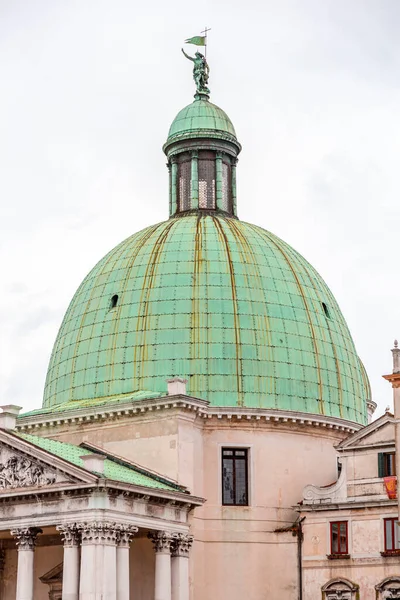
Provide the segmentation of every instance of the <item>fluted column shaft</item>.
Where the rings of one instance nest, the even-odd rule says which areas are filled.
[[[172,559],[171,566],[172,570],[171,574],[172,584],[172,600],[189,600],[189,554],[193,541],[193,536],[185,534],[177,534],[174,539],[171,549],[172,551]]]
[[[121,526],[119,529],[119,534],[117,540],[116,558],[117,578],[117,600],[130,600],[130,591],[129,560],[130,544],[134,535],[138,531],[138,527],[128,526]]]
[[[149,536],[153,543],[154,549],[156,554],[155,559],[155,587],[154,600],[171,600],[171,547],[173,540],[173,535],[169,533],[161,531],[150,533]]]
[[[18,560],[17,583],[16,600],[33,600],[34,586],[34,551],[37,535],[43,531],[40,528],[32,527],[30,528],[23,528],[12,530],[11,534],[15,537],[18,551]]]
[[[62,600],[79,600],[79,592],[80,558],[79,548],[80,538],[79,532],[75,524],[71,525],[63,525],[57,526],[57,530],[60,531],[64,544],[63,575]]]
[[[79,600],[116,600],[117,594],[116,551],[116,543],[118,534],[118,530],[115,523],[92,522],[78,524],[78,528],[81,536],[81,560],[79,594]]]

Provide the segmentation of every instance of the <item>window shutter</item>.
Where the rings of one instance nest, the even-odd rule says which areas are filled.
[[[384,477],[384,453],[378,453],[378,477]]]

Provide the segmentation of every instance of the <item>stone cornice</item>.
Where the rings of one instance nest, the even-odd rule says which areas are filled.
[[[26,489],[22,488],[18,489],[11,489],[0,494],[0,504],[8,502],[14,502],[18,499],[24,502],[31,500],[36,502],[38,497],[45,498],[73,495],[90,495],[95,491],[105,491],[111,495],[115,494],[119,495],[122,494],[127,497],[133,497],[154,503],[175,506],[178,508],[184,508],[188,511],[197,506],[200,506],[206,501],[202,498],[183,493],[155,488],[151,488],[103,479],[94,484],[87,484],[83,483],[54,486],[54,485],[44,488]]]
[[[397,507],[397,499],[392,500],[386,499],[376,500],[358,500],[354,501],[350,500],[337,503],[325,503],[305,504],[299,505],[294,509],[300,513],[309,512],[344,511],[348,511],[360,509],[373,508],[378,508]]]
[[[188,396],[180,395],[120,403],[111,403],[107,405],[86,407],[66,411],[23,416],[18,417],[16,430],[34,432],[42,428],[46,429],[68,424],[85,424],[102,422],[142,416],[149,412],[148,416],[165,413],[174,409],[195,414],[204,420],[215,419],[233,422],[255,421],[277,425],[309,427],[353,433],[364,427],[358,423],[339,418],[293,411],[286,411],[275,409],[249,408],[243,407],[213,407],[207,401]]]
[[[295,411],[286,411],[275,409],[265,409],[233,407],[217,407],[209,406],[207,410],[202,412],[201,417],[204,419],[226,419],[232,422],[259,421],[274,424],[279,424],[287,426],[298,425],[305,427],[311,427],[324,429],[339,430],[348,433],[352,433],[358,430],[363,426],[357,423],[338,418]]]
[[[26,416],[22,415],[18,418],[16,428],[19,431],[30,431],[42,428],[53,427],[66,424],[98,423],[98,422],[142,415],[146,413],[156,413],[173,409],[182,409],[194,413],[202,414],[207,408],[209,404],[207,401],[187,396],[178,395],[176,396],[167,396],[136,401],[129,401],[121,403],[110,402],[109,404],[97,405],[72,409],[61,412],[44,413]]]

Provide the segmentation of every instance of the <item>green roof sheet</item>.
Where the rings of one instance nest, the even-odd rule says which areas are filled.
[[[236,139],[236,133],[233,125],[229,117],[221,108],[206,100],[196,100],[181,110],[177,115],[171,125],[168,136],[168,142],[175,138],[185,137],[195,135],[201,132],[207,132],[207,136],[215,132],[225,134]]]
[[[69,411],[93,407],[99,407],[112,404],[123,404],[131,401],[133,402],[148,399],[158,398],[166,395],[166,391],[165,393],[141,390],[136,392],[126,394],[119,396],[114,396],[99,398],[91,398],[79,400],[72,400],[55,405],[49,408],[43,407],[26,412],[20,415],[24,417],[45,414],[62,413]]]
[[[138,232],[117,246],[98,263],[81,284],[66,313],[55,343],[48,371],[43,405],[52,412],[68,407],[80,407],[89,400],[96,403],[144,389],[165,395],[168,379],[177,375],[188,380],[187,389],[189,395],[209,401],[211,406],[265,408],[299,411],[342,418],[366,424],[366,401],[370,396],[368,381],[345,320],[333,295],[320,275],[302,256],[277,236],[252,224],[219,215],[199,213],[171,219]],[[119,297],[116,308],[109,307],[114,293]]]
[[[161,476],[160,478],[149,473],[145,474],[133,466],[126,466],[123,464],[119,464],[118,459],[107,458],[104,462],[104,477],[107,479],[124,483],[157,489],[184,492],[184,488],[178,485],[170,484],[163,482]],[[89,450],[80,446],[34,435],[19,432],[13,434],[24,440],[72,464],[87,470],[81,458],[82,455],[96,454],[95,450]],[[91,471],[97,475],[99,475],[96,471]]]

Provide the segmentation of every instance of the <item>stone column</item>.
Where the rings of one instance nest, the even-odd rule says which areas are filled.
[[[231,183],[232,205],[233,213],[236,217],[237,215],[237,184],[236,173],[237,159],[233,160],[232,158],[231,175]]]
[[[37,535],[43,531],[39,528],[35,527],[29,527],[12,530],[11,533],[16,539],[16,543],[18,551],[17,589],[16,594],[16,600],[33,600],[34,574],[34,551]]]
[[[133,526],[119,526],[118,530],[116,555],[117,571],[117,600],[130,600],[130,579],[129,574],[130,570],[129,561],[129,552],[130,544],[134,535],[138,530],[138,528]]]
[[[172,570],[172,600],[189,600],[189,552],[193,542],[193,536],[191,535],[178,533],[174,538],[172,546]]]
[[[55,527],[60,532],[64,543],[63,576],[62,600],[79,600],[79,578],[80,562],[79,547],[80,537],[79,532],[75,524],[71,525],[62,525]]]
[[[178,209],[177,203],[178,199],[177,189],[178,183],[178,165],[174,157],[171,161],[171,212],[170,216],[174,215]]]
[[[149,534],[149,536],[152,541],[156,555],[155,568],[155,600],[171,600],[171,545],[173,541],[173,535],[163,531],[157,531]]]
[[[79,595],[79,600],[116,600],[117,596],[116,551],[116,543],[118,531],[115,523],[91,522],[77,525],[81,535],[81,561]]]
[[[226,210],[223,205],[223,186],[222,159],[222,155],[219,151],[216,154],[215,168],[216,170],[216,208],[222,210]]]

